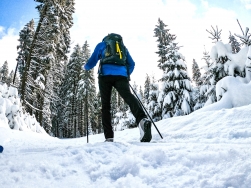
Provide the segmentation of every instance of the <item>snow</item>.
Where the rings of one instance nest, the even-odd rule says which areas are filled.
[[[29,131],[31,131],[39,133],[46,134],[45,130],[42,128],[36,120],[35,117],[30,115],[26,112],[23,109],[20,102],[20,98],[18,97],[18,93],[17,89],[13,87],[9,87],[5,84],[1,85],[0,83],[0,127],[8,128],[12,128],[12,129],[24,131],[24,130]]]
[[[215,60],[216,61],[219,57],[223,57],[228,56],[229,53],[231,53],[231,46],[228,44],[224,44],[220,41],[218,41],[212,48],[210,54],[211,59]]]
[[[216,85],[216,95],[218,102],[213,104],[207,105],[205,103],[205,107],[200,110],[203,111],[211,111],[223,109],[233,108],[247,105],[251,104],[251,98],[249,94],[251,93],[251,82],[250,82],[246,84],[241,81],[238,77],[236,78],[231,76],[227,76],[220,80]]]
[[[41,74],[40,73],[34,82],[39,86],[39,89],[40,87],[43,91],[45,88],[43,81],[45,81],[45,79],[43,75]]]
[[[247,58],[246,57],[247,51],[248,53],[248,48],[246,47],[242,49],[236,54],[229,53],[228,56],[229,60],[224,64],[224,69],[225,71],[229,71],[229,75],[233,76],[234,74],[234,70],[237,70],[239,72],[244,71],[245,67],[245,63]]]
[[[182,103],[181,108],[184,112],[185,115],[186,113],[186,115],[191,113],[191,109],[189,104],[188,103],[186,99],[184,99]]]
[[[128,129],[115,132],[115,143],[105,143],[103,134],[89,135],[89,143],[86,143],[86,138],[66,139],[53,138],[46,134],[33,132],[27,129],[20,131],[10,129],[5,122],[7,117],[3,115],[5,98],[0,98],[1,109],[0,144],[4,147],[4,151],[0,155],[0,188],[19,187],[59,187],[63,188],[76,187],[86,187],[90,188],[103,187],[117,187],[164,188],[168,187],[189,188],[199,187],[208,188],[215,187],[250,188],[251,182],[251,152],[250,148],[251,140],[251,105],[248,96],[250,92],[250,83],[241,83],[237,78],[227,77],[216,87],[225,87],[224,91],[217,89],[222,96],[219,101],[185,116],[168,118],[155,123],[164,138],[162,140],[153,125],[152,132],[153,138],[151,143],[139,143],[139,128]]]
[[[251,49],[250,51],[251,46],[242,48],[237,54],[232,54],[230,44],[224,44],[220,41],[218,41],[212,48],[210,54],[211,59],[215,61],[218,61],[220,57],[224,58],[227,57],[228,59],[224,64],[224,71],[229,73],[227,74],[234,77],[234,71],[238,71],[239,73],[243,72],[246,66],[249,67],[250,63],[247,58],[249,55],[247,54],[251,54]]]
[[[246,72],[246,75],[245,79],[246,83],[250,81],[251,81],[251,46],[249,46],[247,55],[246,56],[246,62],[245,60],[246,70],[245,68]]]

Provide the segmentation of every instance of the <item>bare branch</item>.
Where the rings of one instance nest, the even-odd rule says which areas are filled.
[[[216,29],[212,26],[211,26],[213,31],[209,31],[206,29],[207,32],[211,35],[213,36],[209,37],[210,39],[215,40],[216,40],[217,43],[220,39],[221,32],[222,30],[219,31],[217,26],[216,25]]]

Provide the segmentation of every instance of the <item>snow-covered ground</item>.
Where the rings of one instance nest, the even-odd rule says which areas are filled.
[[[142,188],[146,187],[167,188],[177,187],[182,188],[196,187],[211,188],[251,188],[251,118],[250,114],[251,104],[240,107],[210,111],[199,110],[189,115],[162,120],[156,124],[165,139],[161,139],[154,127],[152,127],[153,138],[151,143],[139,143],[139,128],[115,132],[115,143],[105,143],[103,134],[89,136],[89,143],[86,143],[87,138],[67,139],[57,139],[41,133],[18,131],[0,127],[0,145],[4,146],[4,151],[0,155],[0,188],[54,187],[69,188],[85,187],[89,188],[104,187],[135,187]]]
[[[0,155],[0,188],[29,188],[33,187],[42,188],[50,187],[55,188],[95,188],[99,187],[108,188],[135,188],[198,188],[251,188],[251,104],[250,95],[251,89],[250,74],[245,79],[230,77],[226,77],[217,83],[216,94],[219,101],[194,112],[189,115],[165,119],[155,123],[164,138],[162,140],[153,125],[152,128],[153,140],[149,143],[140,143],[138,128],[115,131],[115,143],[105,143],[103,134],[89,136],[89,143],[86,143],[87,138],[65,139],[53,138],[46,134],[34,118],[23,111],[16,90],[0,85],[0,145],[4,146],[4,150]]]

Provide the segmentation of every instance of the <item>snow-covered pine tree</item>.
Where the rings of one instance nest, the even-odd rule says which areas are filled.
[[[226,56],[219,56],[215,61],[213,65],[212,66],[210,71],[214,78],[216,84],[220,79],[221,79],[227,75],[227,74],[224,69],[224,63],[226,63],[228,59],[228,57]],[[219,31],[217,25],[215,30],[215,28],[211,26],[212,28],[212,30],[211,31],[205,30],[212,36],[208,37],[211,38],[216,45],[220,43],[221,43],[221,32],[222,30]],[[211,57],[213,53],[211,50]]]
[[[215,89],[214,82],[214,78],[212,73],[211,72],[211,68],[213,64],[213,62],[211,62],[211,59],[208,51],[204,48],[202,61],[203,60],[205,61],[205,65],[202,68],[204,73],[203,74],[201,78],[202,82],[199,92],[199,96],[197,97],[196,104],[194,107],[194,110],[196,110],[203,107],[208,100],[208,104],[213,103],[216,101]]]
[[[231,34],[231,32],[229,32],[229,42],[232,48],[232,53],[235,54],[239,52],[241,48],[241,46],[237,40],[234,35]]]
[[[228,61],[228,57],[224,54],[226,53],[220,54],[221,55],[216,54],[217,48],[220,46],[224,46],[224,50],[226,48],[222,42],[221,41],[221,31],[223,30],[218,30],[218,29],[217,25],[215,30],[215,28],[211,26],[213,30],[206,30],[210,35],[210,37],[215,45],[212,49],[210,55],[210,59],[214,60],[213,61],[210,65],[209,61],[205,59],[208,59],[207,54],[204,54],[204,57],[203,57],[206,61],[207,66],[204,67],[207,69],[202,77],[203,83],[200,89],[201,104],[207,105],[216,102],[216,97],[215,86],[218,81],[224,77],[227,76],[227,72],[224,69],[224,64]],[[204,103],[204,99],[202,96],[206,96],[207,100],[205,103]],[[212,56],[218,56],[216,57],[212,58],[214,57]]]
[[[170,38],[173,36],[169,33],[169,29],[166,29],[166,25],[167,26],[159,17],[158,22],[158,24],[156,26],[154,30],[154,37],[157,37],[158,47],[158,51],[156,52],[160,58],[159,61],[158,59],[159,64],[163,64],[167,59],[166,55],[167,53],[167,45],[169,44]]]
[[[49,20],[44,24],[52,23],[49,29],[47,25],[48,32],[50,32],[49,38],[51,42],[49,46],[48,53],[47,57],[50,56],[49,64],[45,63],[46,66],[50,65],[45,74],[45,94],[44,101],[42,109],[46,112],[52,112],[50,114],[45,113],[41,116],[43,117],[42,124],[43,128],[51,127],[51,120],[52,116],[55,112],[52,111],[57,111],[55,104],[59,98],[58,97],[58,89],[60,81],[63,77],[63,67],[64,63],[67,59],[67,54],[70,47],[70,36],[69,29],[73,24],[72,19],[73,21],[72,15],[74,11],[74,4],[73,0],[69,0],[63,1],[58,0],[56,4],[54,1],[50,6],[47,19]],[[76,132],[74,132],[74,136],[76,136]],[[49,4],[52,2],[50,1],[47,3]],[[76,128],[76,123],[74,125]],[[76,118],[73,120],[76,121]]]
[[[149,99],[150,85],[150,78],[148,74],[146,74],[146,76],[144,84],[144,95],[143,93],[144,103],[143,103],[146,107],[149,103]]]
[[[39,73],[33,69],[36,65],[37,67],[39,63],[37,60],[39,59],[40,53],[44,51],[42,48],[44,47],[43,45],[49,43],[40,41],[38,37],[39,33],[44,33],[43,37],[46,38],[47,35],[44,32],[40,31],[41,28],[46,19],[46,13],[48,8],[48,4],[44,6],[40,5],[36,7],[39,11],[40,17],[36,30],[34,33],[32,40],[30,44],[27,43],[28,47],[27,57],[24,57],[19,60],[19,57],[18,60],[18,65],[21,77],[20,92],[21,100],[23,104],[23,105],[30,114],[34,112],[31,108],[32,104],[34,106],[33,109],[38,109],[42,112],[42,107],[39,106],[39,102],[37,101],[43,101],[43,97],[39,97],[44,95],[41,92],[40,95],[36,96],[37,94],[33,94],[35,90],[36,91],[41,91],[41,87],[43,87],[44,83],[39,80],[39,87],[37,87],[34,80],[36,80],[35,76],[38,76]],[[40,115],[39,117],[40,112],[35,112],[35,114],[37,120],[41,123],[41,119],[39,120]],[[40,43],[38,42],[42,43],[40,48],[39,49],[37,44]],[[44,82],[44,76],[41,75],[41,78]],[[22,67],[22,63],[24,63],[25,67]],[[23,62],[26,61],[25,63]]]
[[[91,130],[92,134],[96,134],[104,132],[103,131],[102,127],[101,112],[101,100],[99,99],[101,99],[95,92],[95,96],[92,97],[93,102],[93,106],[92,110],[93,109],[90,113],[92,113],[91,116],[90,122],[91,126]]]
[[[207,96],[207,102],[204,104],[207,105],[216,102],[216,94],[215,87],[217,82],[226,76],[230,75],[231,76],[244,76],[244,71],[239,70],[235,69],[229,68],[229,66],[231,63],[231,58],[233,54],[233,50],[230,44],[223,44],[220,40],[221,29],[219,32],[217,27],[217,25],[215,30],[212,26],[213,31],[211,31],[205,30],[212,36],[208,38],[211,38],[215,44],[212,48],[210,53],[210,57],[213,62],[211,64],[209,69],[205,72],[207,75],[203,77],[204,82],[202,87],[201,88],[202,93]],[[245,39],[248,44],[248,37],[244,36]]]
[[[77,112],[78,108],[78,102],[79,102],[77,98],[78,90],[79,90],[78,85],[81,78],[80,75],[81,71],[81,67],[84,61],[82,49],[81,49],[80,45],[76,45],[74,48],[68,63],[67,66],[66,70],[65,77],[62,83],[60,95],[63,106],[59,112],[58,116],[59,122],[60,133],[61,137],[73,138],[77,136],[78,128],[77,124],[78,116]]]
[[[143,105],[145,102],[144,96],[142,88],[142,86],[140,84],[139,91],[139,98],[141,101]]]
[[[137,97],[139,97],[138,88],[138,86],[134,80],[132,87],[135,92],[137,95]],[[133,91],[133,93],[134,93],[134,92]]]
[[[8,79],[9,75],[9,72],[8,63],[9,62],[5,61],[1,69],[1,73],[0,71],[1,77],[0,75],[1,79],[1,82],[6,83]]]
[[[83,71],[81,68],[80,78],[78,84],[78,93],[77,97],[79,102],[82,103],[83,101],[83,122],[81,122],[81,125],[83,132],[79,134],[84,137],[87,133],[88,130],[88,134],[94,134],[96,133],[96,129],[100,126],[98,119],[99,118],[95,115],[100,113],[99,111],[101,108],[97,106],[100,104],[97,97],[95,84],[94,71],[93,69],[89,71]],[[90,52],[89,45],[86,40],[85,43],[82,48],[83,54],[83,60],[82,65],[87,62],[90,57]]]
[[[249,29],[247,26],[245,32],[243,30],[237,18],[237,21],[242,32],[242,35],[236,34],[234,35],[236,36],[241,40],[242,44],[242,45],[246,46],[246,47],[251,45],[251,41],[250,36],[251,38],[251,33],[249,33]]]
[[[192,96],[191,105],[194,107],[197,103],[197,102],[199,99],[199,89],[202,82],[201,79],[201,73],[198,65],[195,59],[193,59],[192,68],[192,80],[194,83],[194,87],[192,87],[192,93],[191,98]]]
[[[192,76],[193,74],[192,80],[194,81],[195,85],[195,87],[193,87],[193,91],[192,98],[194,110],[198,110],[196,109],[201,108],[200,90],[200,87],[202,84],[201,72],[197,63],[195,59],[193,59],[192,70]]]
[[[197,87],[201,85],[202,83],[201,78],[201,74],[198,64],[195,59],[193,59],[192,68],[192,79]]]
[[[188,114],[191,112],[190,100],[190,96],[191,88],[189,79],[187,75],[187,68],[183,56],[178,52],[179,48],[175,42],[176,36],[167,32],[170,30],[165,29],[166,25],[159,18],[158,24],[154,30],[155,32],[155,37],[158,37],[158,52],[156,52],[160,57],[158,66],[164,73],[162,78],[159,80],[163,82],[163,91],[161,94],[163,98],[162,118],[166,118],[176,116]]]
[[[27,57],[28,59],[30,49],[33,39],[35,31],[34,30],[34,26],[35,24],[33,19],[28,23],[24,26],[24,27],[19,33],[19,37],[18,42],[19,40],[19,44],[17,47],[18,52],[17,63],[16,67],[19,73],[20,77],[20,81],[22,82],[24,69],[27,62]],[[15,71],[15,79],[17,75],[17,74]]]
[[[95,110],[95,114],[94,114],[97,120],[96,125],[97,125],[96,128],[96,134],[101,133],[103,133],[102,119],[102,115],[101,108],[102,108],[101,99],[100,92],[98,92],[94,105]]]
[[[12,83],[14,76],[14,71],[12,70],[7,78],[6,83],[9,88]]]
[[[150,84],[149,97],[149,102],[147,106],[147,109],[149,114],[153,120],[154,121],[158,121],[162,119],[161,114],[161,107],[158,102],[159,90],[158,84],[157,84],[154,76],[153,76]]]
[[[32,113],[35,113],[36,117],[41,125],[48,132],[50,132],[51,124],[51,111],[52,109],[51,104],[56,100],[58,100],[57,91],[57,84],[62,77],[61,72],[63,65],[63,63],[67,58],[66,54],[70,46],[69,28],[73,25],[72,18],[72,14],[74,11],[74,4],[73,0],[58,1],[60,0],[53,1],[51,0],[35,0],[40,3],[36,8],[39,10],[40,17],[32,42],[30,46],[26,64],[22,75],[23,77],[20,88],[21,99],[24,105],[32,106]]]

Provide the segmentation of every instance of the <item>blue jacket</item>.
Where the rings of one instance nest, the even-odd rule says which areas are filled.
[[[86,64],[84,65],[83,69],[88,70],[89,70],[96,66],[97,62],[102,58],[100,57],[104,57],[105,50],[106,46],[105,42],[100,42],[95,48],[94,52],[93,53]],[[111,64],[103,64],[101,67],[102,70],[99,70],[99,73],[102,72],[102,75],[112,75],[123,76],[128,77],[127,68],[126,66],[117,65]],[[129,75],[133,72],[135,64],[135,63],[131,56],[130,55],[128,49],[127,52],[127,58],[126,58],[129,74]]]

